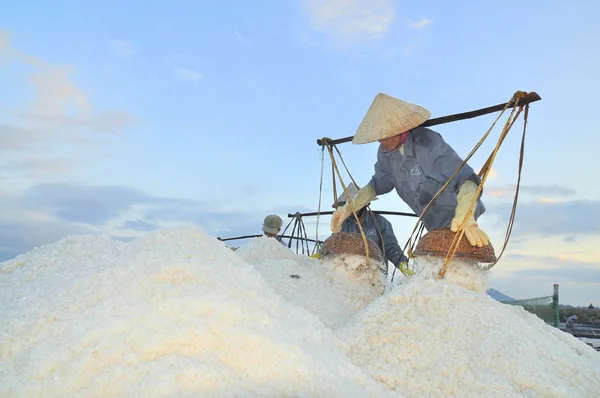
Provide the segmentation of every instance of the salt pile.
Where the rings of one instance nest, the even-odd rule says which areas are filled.
[[[491,397],[595,397],[600,389],[600,355],[589,346],[517,307],[505,305],[452,281],[427,279],[423,273],[382,296],[369,290],[364,283],[342,275],[334,265],[297,255],[270,238],[258,238],[235,252],[194,226],[153,232],[133,242],[123,243],[94,236],[70,237],[0,264],[0,396],[172,396],[415,397],[480,396]]]
[[[322,396],[384,396],[391,393],[367,376],[340,351],[334,334],[310,313],[287,302],[273,291],[256,270],[216,239],[205,235],[195,227],[153,233],[133,242],[125,244],[95,237],[68,238],[1,264],[0,295],[1,324],[0,329],[0,397],[57,396],[205,396],[209,397]]]
[[[456,271],[453,281],[427,279],[422,275],[399,287],[361,313],[358,319],[336,332],[344,345],[343,350],[354,362],[387,387],[410,397],[424,396],[441,397],[597,397],[600,390],[600,356],[592,349],[573,337],[545,324],[542,320],[519,307],[502,304],[483,294],[462,287],[463,280],[457,280],[462,271]],[[443,260],[438,264],[420,266],[425,269],[439,269]]]
[[[352,256],[347,256],[321,261],[298,254],[266,237],[261,237],[236,251],[240,256],[255,267],[278,293],[289,302],[306,309],[317,316],[326,326],[331,328],[342,325],[354,315],[381,296],[381,291],[372,286],[370,275],[363,278],[359,275],[353,275],[351,270],[345,270],[345,263],[352,263]]]

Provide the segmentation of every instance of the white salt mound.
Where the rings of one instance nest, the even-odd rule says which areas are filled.
[[[468,290],[454,282],[416,278],[398,287],[394,291],[365,310],[356,321],[338,331],[338,336],[344,343],[343,350],[359,366],[390,389],[411,397],[424,396],[441,397],[597,397],[600,390],[600,355],[581,341],[544,323],[541,319],[519,307],[502,304],[485,295]]]
[[[427,275],[437,264],[420,264],[424,271],[381,297],[360,280],[341,272],[338,265],[297,255],[273,239],[259,237],[235,252],[194,226],[153,232],[133,242],[123,243],[95,236],[70,237],[0,264],[0,397],[203,396],[282,397],[596,397],[600,387],[600,354],[572,336],[551,327],[520,308],[499,303],[479,291],[486,275],[471,280],[461,270],[454,280],[431,280]]]
[[[92,237],[71,237],[21,256],[0,265],[0,397],[57,396],[82,397],[116,396],[228,396],[251,397],[280,396],[385,396],[391,393],[367,376],[338,349],[335,336],[314,316],[277,295],[255,269],[216,239],[206,235],[196,228],[190,227],[152,233],[136,241],[125,244]]]
[[[352,274],[351,270],[346,269],[346,263],[353,263],[352,256],[336,257],[329,260],[320,261],[307,256],[297,254],[274,240],[263,236],[254,240],[247,245],[239,249],[236,253],[249,263],[253,265],[279,294],[288,301],[305,309],[316,315],[326,326],[332,328],[346,323],[350,317],[357,313],[373,301],[381,296],[381,292],[372,286],[370,275],[366,276]],[[361,259],[354,262],[365,262]]]

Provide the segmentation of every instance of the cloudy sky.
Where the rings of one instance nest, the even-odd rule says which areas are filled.
[[[86,2],[64,0],[46,4],[22,1],[3,6],[0,23],[0,262],[70,234],[95,233],[130,239],[147,231],[193,222],[214,236],[229,237],[260,232],[261,221],[269,212],[281,215],[286,226],[288,213],[318,209],[322,154],[316,138],[352,136],[376,93],[383,92],[427,107],[435,117],[507,102],[516,90],[535,91],[544,99],[530,106],[521,192],[514,231],[504,257],[492,270],[491,286],[516,299],[550,295],[554,282],[561,285],[561,302],[575,305],[600,304],[600,190],[595,163],[600,142],[596,124],[600,87],[599,1],[583,0],[574,5],[555,0],[476,2],[361,0],[218,1]],[[504,143],[485,186],[484,199],[488,210],[479,222],[490,235],[498,253],[502,246],[516,183],[523,120],[519,120]],[[462,157],[466,156],[492,123],[497,114],[435,127]],[[353,177],[363,186],[372,176],[377,144],[356,146],[348,143],[339,147]],[[330,211],[333,196],[330,159],[325,152],[322,207]],[[416,219],[389,216],[400,242],[406,242]],[[490,153],[499,133],[499,126],[469,163],[478,171]],[[373,204],[373,209],[409,211],[405,204],[392,192]],[[319,238],[329,236],[329,217],[319,219]],[[314,235],[316,218],[306,220],[307,229]]]

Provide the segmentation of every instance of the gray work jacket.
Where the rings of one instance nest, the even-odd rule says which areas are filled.
[[[407,260],[395,237],[391,223],[383,217],[373,212],[373,216],[377,219],[374,220],[369,211],[365,211],[361,218],[361,225],[366,236],[368,238],[377,244],[384,256],[386,264],[389,259],[396,267],[402,262]],[[353,214],[342,223],[341,232],[360,232],[357,222]],[[376,221],[383,238],[383,246],[375,222]]]
[[[462,159],[443,139],[440,134],[427,128],[418,127],[410,131],[404,146],[404,155],[400,151],[388,152],[383,152],[381,144],[378,150],[376,163],[374,167],[375,172],[369,183],[378,196],[389,192],[395,188],[398,196],[419,216],[432,198],[462,163]],[[424,216],[423,222],[428,231],[444,227],[449,227],[454,216],[457,205],[457,196],[460,185],[468,180],[480,185],[480,178],[467,163],[448,186]],[[476,221],[485,211],[485,207],[480,197],[477,202],[474,216]]]

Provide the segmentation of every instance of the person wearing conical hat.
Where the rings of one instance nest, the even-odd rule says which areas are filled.
[[[384,217],[380,215],[366,210],[366,206],[357,211],[358,219],[366,237],[376,243],[384,256],[386,266],[389,261],[405,274],[406,270],[405,265],[408,261],[395,236],[391,223]],[[340,232],[350,232],[359,233],[360,231],[356,217],[350,216],[341,224]],[[353,183],[349,183],[347,190],[353,200],[355,199],[359,191],[358,187]],[[342,193],[335,202],[332,207],[336,208],[344,205],[348,202],[345,193]]]
[[[430,129],[419,126],[431,117],[431,112],[420,106],[403,101],[380,92],[372,103],[353,137],[353,144],[363,144],[377,141],[380,143],[374,168],[374,173],[369,183],[359,190],[354,201],[355,211],[364,207],[378,196],[388,193],[394,189],[399,196],[416,214],[420,215],[439,189],[448,181],[463,162],[459,155],[444,141],[440,134]],[[469,165],[465,164],[460,171],[423,216],[422,221],[428,231],[448,227],[456,233],[465,219],[465,235],[471,245],[481,247],[489,243],[489,236],[478,227],[477,220],[486,210],[480,196],[473,211],[469,212],[469,208],[476,194],[477,189],[481,181],[479,177]],[[331,219],[331,228],[333,232],[339,231],[342,224],[352,213],[350,201],[337,209]]]

